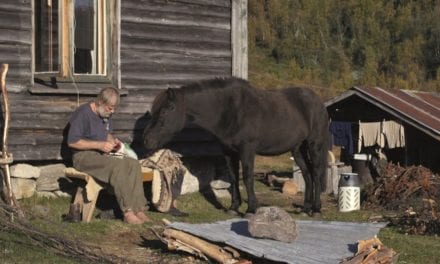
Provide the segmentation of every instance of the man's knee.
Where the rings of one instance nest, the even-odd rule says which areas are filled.
[[[125,158],[124,161],[130,169],[134,170],[138,170],[141,171],[141,165],[138,160],[133,159],[129,158]]]

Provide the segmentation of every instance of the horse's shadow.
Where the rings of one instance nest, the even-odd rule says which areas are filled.
[[[247,220],[243,220],[241,221],[235,222],[231,224],[231,231],[232,231],[238,235],[248,237],[252,237],[252,236],[248,230],[249,228],[249,224]]]

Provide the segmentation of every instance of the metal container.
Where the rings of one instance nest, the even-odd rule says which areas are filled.
[[[338,189],[339,189],[338,193],[339,203],[338,202],[340,212],[347,212],[356,210],[360,210],[360,187],[359,178],[357,173],[342,173],[339,180]]]

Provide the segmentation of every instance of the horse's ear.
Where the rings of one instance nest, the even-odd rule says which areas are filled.
[[[173,88],[169,88],[168,87],[167,92],[168,99],[174,101],[176,97],[176,93],[174,89]]]

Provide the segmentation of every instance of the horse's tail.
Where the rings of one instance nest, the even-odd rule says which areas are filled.
[[[321,159],[323,164],[325,164],[324,172],[323,172],[320,181],[321,179],[321,192],[325,191],[327,188],[328,176],[329,178],[328,172],[328,168],[327,170],[328,164],[329,151],[330,147],[329,148],[330,140],[330,133],[327,125],[327,128],[322,132],[324,133],[323,137],[323,141],[322,143],[323,145],[321,153]]]
[[[321,192],[325,191],[327,187],[327,181],[328,176],[327,174],[329,145],[330,133],[328,129],[328,125],[326,124],[326,120],[323,118],[319,124],[319,127],[315,128],[314,139],[315,146],[314,151],[314,155],[315,157],[311,160],[314,164],[315,169],[318,169],[315,173],[316,177],[318,177],[320,182]]]

